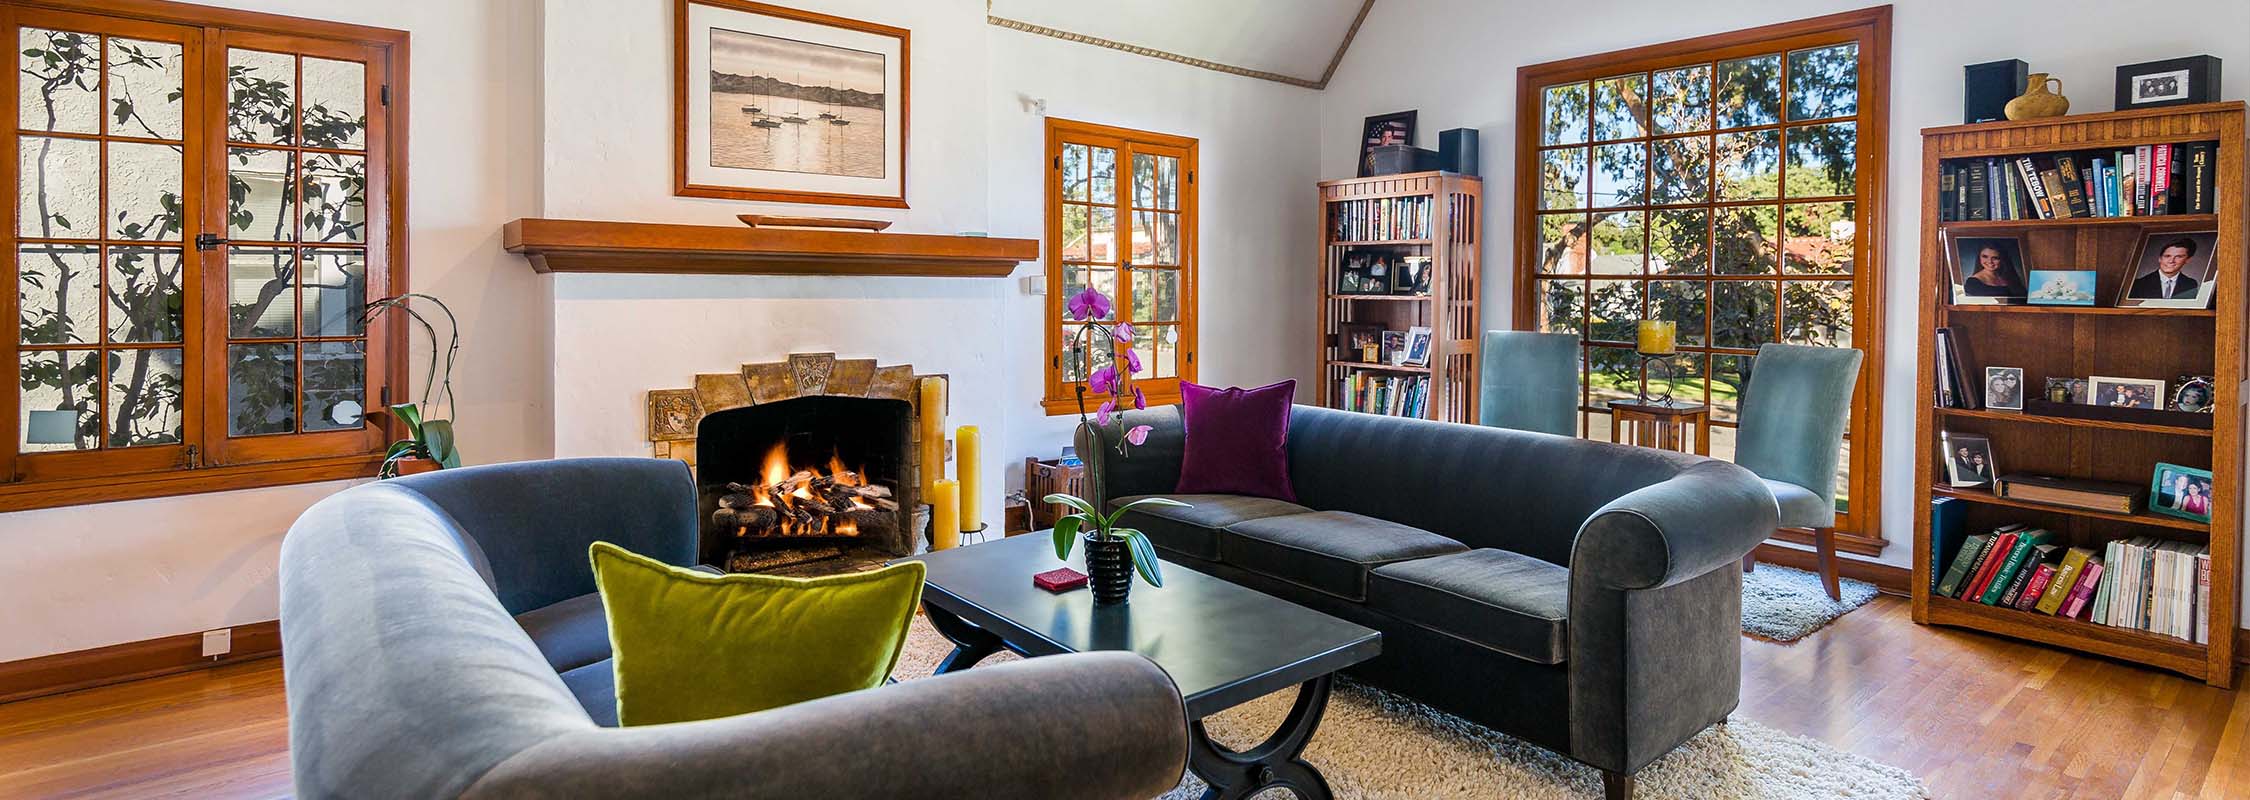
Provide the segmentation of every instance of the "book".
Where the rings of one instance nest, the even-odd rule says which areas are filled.
[[[1982,407],[1981,389],[1982,381],[1970,379],[1977,374],[1974,370],[1974,362],[1970,357],[1963,337],[1957,336],[1949,326],[1946,330],[1950,361],[1949,365],[1952,370],[1951,381],[1955,388],[1956,408],[1974,410]]]
[[[1995,494],[2001,497],[2121,514],[2133,513],[2147,487],[2136,484],[2062,478],[2028,473],[2012,473],[1995,480]]]
[[[1939,189],[1941,221],[1952,221],[1960,219],[1956,212],[1956,203],[1958,195],[1957,170],[1950,166],[1941,171],[1939,178]]]
[[[2056,565],[2040,563],[2031,571],[2022,589],[2010,603],[2004,598],[2006,604],[2018,610],[2030,611],[2041,596],[2052,584],[2052,580],[2057,570]]]
[[[2094,595],[2090,602],[2090,620],[2100,624],[2111,625],[2112,598],[2115,592],[2117,565],[2122,563],[2122,542],[2113,539],[2105,544],[2103,561],[2108,579],[2103,581],[2096,586]]]
[[[1993,218],[1991,201],[1992,197],[1989,172],[1982,164],[1964,167],[1967,182],[1966,197],[1963,202],[1966,207],[1966,220],[1988,220]]]
[[[2030,201],[2026,208],[2031,213],[2026,216],[2034,216],[2040,219],[2050,219],[2055,216],[2048,200],[2048,191],[2040,170],[2031,156],[2019,156],[2013,163],[2015,171],[2013,178],[2019,180],[2027,192]]]
[[[2134,186],[2133,202],[2136,216],[2144,216],[2149,214],[2149,191],[2151,176],[2151,153],[2149,145],[2139,145],[2134,148]]]
[[[2061,192],[2070,217],[2092,217],[2094,213],[2088,203],[2089,194],[2086,190],[2086,179],[2074,158],[2068,154],[2056,157],[2056,172],[2061,183]]]
[[[2213,214],[2213,170],[2215,158],[2213,145],[2206,143],[2198,143],[2188,146],[2184,171],[2185,182],[2183,207],[2184,213],[2197,214]]]
[[[1948,597],[1957,597],[1993,537],[1987,534],[1975,534],[1966,537],[1956,550],[1953,558],[1934,590],[1936,594]]]
[[[2031,589],[2031,580],[2041,566],[2052,566],[2061,559],[2064,549],[2062,545],[2054,544],[2051,540],[2034,545],[2016,572],[2005,592],[2001,595],[1998,605],[2014,608],[2028,608],[2030,604],[2022,596]]]
[[[2209,611],[2211,596],[2210,553],[2207,546],[2195,555],[2196,585],[2194,634],[2193,639],[2197,644],[2208,645],[2210,624]]]
[[[2114,212],[2109,205],[2106,187],[2107,178],[2106,161],[2101,158],[2092,158],[2088,164],[2086,179],[2087,183],[2086,192],[2095,216],[2102,217],[2114,216]]]
[[[1978,602],[1988,605],[1998,605],[2019,572],[2037,546],[2046,542],[2052,536],[2044,530],[2026,532],[2017,539]]]
[[[2105,571],[2105,565],[2098,559],[2088,561],[2075,585],[2071,587],[2058,612],[2058,616],[2071,618],[2086,619],[2092,604],[2091,599],[2096,592],[2095,586],[2099,583]]]
[[[2154,145],[2151,149],[2152,154],[2150,190],[2150,214],[2161,215],[2168,213],[2172,168],[2173,148],[2169,145]]]
[[[2062,603],[2076,581],[2080,580],[2083,568],[2093,557],[2093,552],[2085,548],[2073,547],[2066,552],[2055,578],[2049,585],[2055,589],[2040,600],[2034,608],[2041,613],[2052,615],[2059,614]]]
[[[1966,537],[1966,515],[1968,502],[1958,498],[1938,497],[1931,501],[1930,588],[1934,593],[1940,585],[1943,560],[1946,554],[1960,550],[1960,544]]]
[[[2135,151],[2121,150],[2117,152],[2119,178],[2117,182],[2118,205],[2121,211],[2120,216],[2136,216],[2137,212],[2133,201],[2136,176]]]
[[[1974,578],[1964,591],[1960,599],[1972,602],[1981,602],[1981,597],[1989,587],[1998,571],[2019,538],[2013,531],[1998,535],[1980,559]]]

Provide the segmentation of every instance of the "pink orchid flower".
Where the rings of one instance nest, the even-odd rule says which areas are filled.
[[[1125,434],[1125,440],[1129,443],[1137,446],[1145,443],[1153,426],[1139,425],[1128,430]]]
[[[1120,344],[1130,344],[1133,340],[1135,332],[1130,323],[1121,322],[1111,327],[1110,331],[1113,339]]]
[[[1131,375],[1140,373],[1143,368],[1143,364],[1136,350],[1128,349],[1125,350],[1126,364],[1127,369],[1125,374]]]
[[[1116,406],[1115,400],[1105,400],[1098,409],[1097,414],[1097,425],[1105,427],[1111,423]]]
[[[1089,320],[1109,317],[1113,310],[1112,299],[1094,287],[1089,286],[1068,298],[1066,309],[1072,320]]]
[[[1142,390],[1137,386],[1133,389],[1134,403],[1135,410],[1145,410],[1147,407],[1146,397]]]
[[[1088,380],[1088,390],[1095,394],[1110,394],[1116,388],[1119,381],[1119,376],[1114,365],[1105,365],[1093,373]]]

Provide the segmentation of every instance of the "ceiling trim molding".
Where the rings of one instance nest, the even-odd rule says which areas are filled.
[[[1221,63],[1090,35],[1052,28],[992,14],[987,0],[987,22],[991,25],[1021,32],[1110,49],[1228,74],[1275,82],[1316,90],[1324,89],[1338,67],[1361,24],[1369,13],[1376,0],[1365,0],[1320,78],[1313,80]]]

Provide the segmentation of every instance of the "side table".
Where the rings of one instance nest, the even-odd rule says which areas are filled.
[[[1710,439],[1709,407],[1703,404],[1676,401],[1646,402],[1619,399],[1608,401],[1613,441],[1647,447],[1709,455]],[[1626,423],[1631,423],[1633,428],[1631,440],[1622,436],[1622,429]],[[1691,450],[1689,430],[1692,426],[1694,430]]]

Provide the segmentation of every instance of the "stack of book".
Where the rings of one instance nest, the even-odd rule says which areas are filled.
[[[2155,633],[2206,644],[2210,601],[2209,550],[2206,546],[2148,537],[2109,541],[2100,553],[2085,547],[2068,547],[2052,532],[2015,524],[1964,539],[1932,591],[1936,595],[1998,607]]]
[[[1939,407],[1972,410],[1982,408],[1978,390],[1981,382],[1970,379],[1972,366],[1965,351],[1963,338],[1956,335],[1953,328],[1943,327],[1935,331],[1936,362],[1938,374],[1935,383],[1938,396],[1934,399]]]
[[[1423,417],[1427,415],[1429,375],[1406,376],[1377,375],[1362,371],[1354,371],[1340,381],[1337,397],[1341,398],[1343,410],[1392,416]]]
[[[1954,160],[1940,168],[1940,214],[1942,221],[2052,219],[2214,213],[2217,143],[2200,143],[2142,145],[2130,150]]]
[[[1430,212],[1433,198],[1426,196],[1415,196],[1338,202],[1330,204],[1331,239],[1338,241],[1375,241],[1428,238],[1430,234]]]

